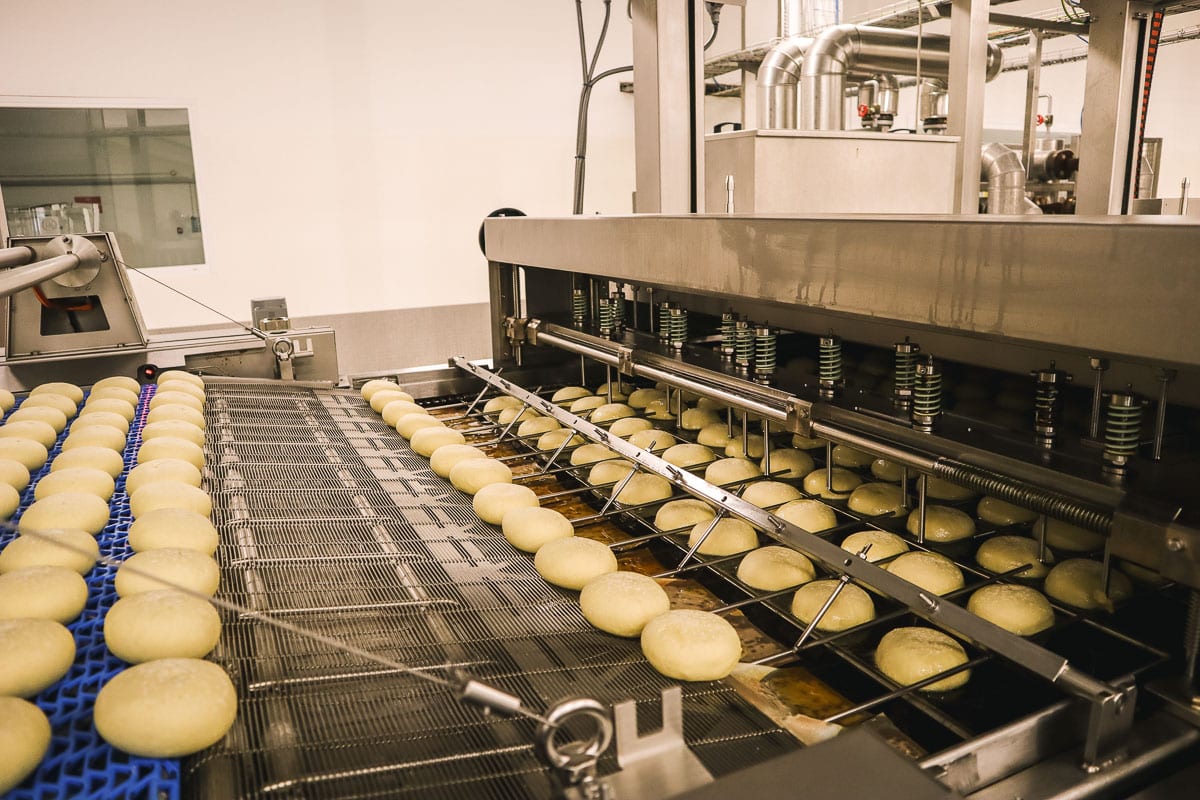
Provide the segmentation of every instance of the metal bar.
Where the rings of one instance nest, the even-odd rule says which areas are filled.
[[[23,266],[31,262],[36,258],[36,254],[33,248],[25,246],[18,246],[0,249],[0,269],[7,269],[15,267]]]
[[[1050,31],[1070,35],[1087,34],[1089,26],[1086,22],[1079,23],[1048,19],[1042,19],[992,12],[989,15],[989,23],[996,25],[1005,25],[1029,30],[1031,33]]]
[[[704,532],[698,539],[694,545],[691,545],[681,560],[677,565],[675,570],[680,570],[687,564],[700,548],[715,529],[717,525],[726,514],[726,510],[723,509],[715,515]]]
[[[621,492],[637,473],[637,469],[632,469],[625,477],[618,482],[611,491],[610,495],[602,507],[600,513],[602,514],[606,513],[616,500],[617,495]]]
[[[1036,140],[1038,97],[1040,93],[1040,77],[1042,57],[1043,35],[1042,30],[1032,29],[1030,35],[1026,90],[1025,114],[1022,147],[1023,164],[1027,180],[1031,180],[1034,168],[1033,157]]]
[[[33,263],[27,266],[14,268],[0,274],[0,297],[7,297],[14,293],[37,285],[74,269],[82,263],[80,257],[74,254],[68,253]]]
[[[931,676],[915,683],[907,685],[833,715],[824,719],[824,723],[833,723],[920,690],[922,688],[984,663],[992,657],[989,653],[969,660],[962,664]]]

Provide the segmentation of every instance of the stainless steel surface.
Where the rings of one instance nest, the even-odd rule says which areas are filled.
[[[1027,180],[1026,171],[1019,156],[1005,145],[991,142],[983,147],[981,153],[981,180],[987,181],[988,193],[988,214],[1003,215],[1041,214],[1040,209],[1026,197],[1025,189]]]
[[[970,0],[953,0],[951,18],[951,70],[947,80],[948,102],[947,133],[960,139],[956,162],[954,187],[957,193],[953,211],[962,214],[976,214],[978,210],[978,192],[979,156],[982,144],[983,113],[987,64],[988,4]]]
[[[780,129],[796,129],[798,125],[798,92],[804,55],[813,40],[807,37],[795,36],[785,39],[772,47],[763,59],[757,75],[758,89],[758,126],[759,130]]]
[[[101,267],[101,254],[94,244],[84,237],[71,235],[62,235],[46,240],[39,240],[36,246],[26,246],[10,247],[5,251],[12,262],[7,270],[0,273],[0,297],[8,297],[15,293],[52,280],[60,285],[75,288],[87,285],[95,278]],[[30,251],[34,251],[36,260],[32,262],[17,260]]]
[[[1036,134],[1038,123],[1038,103],[1040,91],[1043,32],[1035,29],[1030,31],[1030,38],[1026,87],[1026,99],[1023,132],[1021,159],[1027,174],[1031,179],[1034,171],[1034,154],[1036,146]]]

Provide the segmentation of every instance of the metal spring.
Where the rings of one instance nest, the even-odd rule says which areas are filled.
[[[735,325],[735,351],[734,358],[736,365],[748,370],[753,360],[754,352],[754,331],[746,320],[738,320]]]
[[[832,393],[843,382],[843,369],[841,341],[839,337],[830,334],[819,338],[819,357],[818,372],[819,382],[822,392],[826,394]]]
[[[1122,468],[1136,452],[1139,444],[1142,412],[1142,405],[1138,397],[1131,391],[1113,393],[1110,397],[1105,422],[1105,430],[1104,459],[1115,468]]]
[[[755,330],[755,343],[754,370],[757,377],[761,379],[769,379],[776,369],[777,335],[773,330],[767,327],[760,327]]]
[[[658,336],[661,341],[670,342],[671,338],[671,311],[674,306],[670,301],[665,301],[658,306],[658,313],[659,325]]]
[[[612,300],[610,298],[602,297],[598,299],[599,328],[602,335],[610,335],[614,330],[614,312]]]
[[[610,299],[612,308],[612,315],[614,326],[617,330],[625,327],[625,298],[622,289],[612,292]]]
[[[733,312],[726,312],[722,314],[720,329],[720,341],[721,339],[720,351],[722,355],[728,357],[733,356],[735,352],[736,330],[736,318]]]
[[[588,303],[586,294],[584,290],[579,288],[572,289],[572,315],[573,321],[576,326],[583,326],[587,318]]]
[[[1027,485],[1017,484],[1005,476],[976,467],[939,459],[932,465],[934,475],[982,494],[996,497],[1003,500],[1065,521],[1071,524],[1094,531],[1107,534],[1112,527],[1112,514],[1083,506],[1040,488]]]
[[[923,430],[931,430],[935,420],[942,412],[942,375],[931,357],[925,363],[917,365],[915,383],[913,391],[912,417],[916,427]]]
[[[911,403],[916,376],[917,359],[920,352],[920,346],[906,337],[904,341],[895,343],[894,386],[893,396],[896,402],[907,405]]]
[[[1045,446],[1052,446],[1057,435],[1058,421],[1061,409],[1060,392],[1060,384],[1065,381],[1069,381],[1071,376],[1055,368],[1055,363],[1052,361],[1048,370],[1036,370],[1031,374],[1037,379],[1034,401],[1034,425],[1036,438]]]
[[[679,307],[673,307],[670,313],[670,342],[677,351],[682,348],[688,337],[688,314],[687,310]]]

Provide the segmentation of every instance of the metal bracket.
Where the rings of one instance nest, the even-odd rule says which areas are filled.
[[[659,731],[643,736],[638,733],[636,701],[629,701],[615,705],[613,709],[616,733],[618,763],[622,770],[601,780],[612,798],[647,798],[670,797],[712,782],[713,777],[687,745],[683,737],[682,690],[678,685],[662,691],[662,725]]]
[[[523,318],[513,317],[506,317],[503,322],[503,329],[506,337],[512,345],[518,346],[526,340],[526,334],[527,320]]]
[[[618,363],[617,365],[619,373],[627,376],[634,377],[634,359],[633,361],[634,350],[626,346],[618,345],[617,352]]]
[[[537,337],[542,321],[538,319],[532,319],[527,321],[525,328],[525,339],[530,345],[537,346]]]
[[[1089,773],[1096,773],[1125,756],[1129,733],[1133,722],[1138,686],[1131,675],[1110,682],[1114,691],[1093,701],[1089,713],[1082,768]]]
[[[811,404],[793,397],[788,399],[786,407],[787,417],[785,425],[787,431],[805,436],[810,436],[812,427]]]

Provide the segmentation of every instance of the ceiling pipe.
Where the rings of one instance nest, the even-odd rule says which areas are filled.
[[[981,150],[981,180],[986,180],[988,185],[987,214],[992,215],[1009,215],[1042,214],[1041,209],[1025,196],[1026,172],[1018,154],[1008,147],[999,143],[991,143],[983,146]]]
[[[758,103],[759,115],[758,128],[764,130],[793,129],[797,128],[797,92],[805,52],[814,40],[808,37],[794,36],[777,43],[765,56],[758,72]]]

